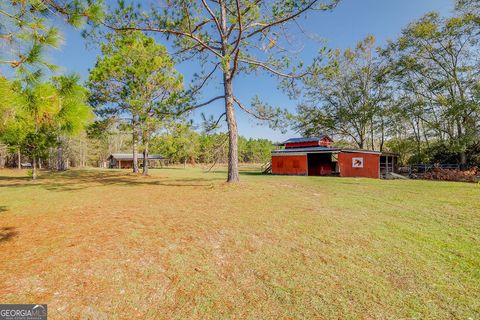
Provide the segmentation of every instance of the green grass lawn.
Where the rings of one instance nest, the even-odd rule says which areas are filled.
[[[393,181],[341,178],[266,176],[243,170],[241,184],[233,186],[224,184],[225,172],[205,173],[198,169],[155,169],[148,178],[133,176],[126,171],[76,170],[55,174],[44,173],[38,182],[32,182],[14,170],[0,170],[0,303],[48,303],[50,319],[109,319],[340,319],[480,319],[480,186],[476,184],[421,181]]]

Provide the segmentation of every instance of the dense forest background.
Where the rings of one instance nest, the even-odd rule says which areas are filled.
[[[161,133],[152,139],[151,154],[160,154],[168,159],[164,164],[178,164],[187,165],[204,164],[226,164],[228,155],[227,137],[225,133],[201,133],[194,130],[185,125],[178,125],[175,129]],[[78,136],[66,138],[62,142],[63,160],[68,167],[106,167],[109,155],[113,153],[132,153],[132,134],[113,128],[96,137],[84,132]],[[270,160],[272,150],[276,148],[270,140],[247,138],[239,136],[239,162],[247,163],[263,164]],[[16,167],[18,159],[17,154],[7,146],[3,145],[0,150],[0,166]],[[43,158],[43,167],[55,168],[59,150],[55,147],[48,150],[47,156]],[[22,155],[22,162],[29,162],[29,158]]]

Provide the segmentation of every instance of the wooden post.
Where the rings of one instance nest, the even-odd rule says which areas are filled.
[[[118,169],[121,169],[121,160],[119,160],[118,163]]]
[[[306,172],[306,176],[309,176],[309,172],[308,159],[308,152],[306,155],[306,170],[307,168]]]
[[[378,174],[378,176],[379,179],[383,178],[381,176],[381,161],[382,155],[380,155],[379,158]]]

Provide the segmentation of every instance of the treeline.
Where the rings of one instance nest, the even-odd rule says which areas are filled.
[[[168,158],[170,163],[188,163],[193,164],[197,163],[214,164],[212,163],[225,164],[228,160],[228,137],[226,133],[212,133],[198,132],[192,129],[189,125],[181,124],[176,124],[154,138],[152,144],[152,151],[160,154]],[[244,163],[264,163],[270,160],[271,152],[275,147],[271,141],[266,139],[248,139],[239,135],[238,148],[239,162]]]
[[[150,142],[150,153],[165,156],[167,164],[187,164],[191,165],[200,164],[226,164],[228,160],[228,138],[226,133],[214,133],[194,130],[191,124],[183,123],[171,123],[153,137]],[[79,155],[86,154],[86,165],[91,166],[106,166],[108,156],[112,153],[131,153],[134,146],[131,133],[123,127],[115,125],[106,127],[97,122],[89,126],[87,135],[78,137],[71,140],[70,163],[82,165]],[[239,136],[239,162],[244,163],[264,163],[270,160],[271,151],[277,147],[268,139],[249,139]],[[139,149],[143,146],[135,144]]]
[[[73,167],[108,167],[108,156],[113,153],[132,153],[133,143],[131,133],[117,128],[111,128],[102,132],[102,136],[92,134],[92,128],[96,125],[90,125],[86,131],[74,136],[68,136],[62,135],[62,141],[56,140],[53,145],[45,149],[43,155],[36,160],[37,167],[57,170],[61,170]],[[226,133],[214,133],[198,132],[190,128],[186,129],[184,124],[177,124],[178,128],[174,131],[165,131],[154,137],[151,142],[150,154],[160,154],[168,159],[164,162],[168,165],[226,164],[228,160],[228,138]],[[252,139],[239,136],[239,162],[244,163],[264,163],[270,160],[271,151],[277,147],[268,139]],[[5,145],[0,145],[0,167],[16,167],[21,163],[30,163],[32,158],[24,149],[18,149]]]
[[[374,36],[368,36],[354,48],[343,50],[323,50],[310,67],[310,75],[303,79],[301,85],[290,92],[301,97],[302,102],[298,107],[298,115],[293,126],[305,135],[311,135],[326,132],[339,139],[346,139],[355,147],[398,152],[403,163],[459,163],[463,165],[480,163],[480,47],[480,23],[478,1],[458,1],[454,17],[444,18],[437,13],[430,13],[405,27],[397,39],[388,43],[385,47],[376,47]]]

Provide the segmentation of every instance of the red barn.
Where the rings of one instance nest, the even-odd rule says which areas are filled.
[[[395,168],[396,156],[391,154],[383,154],[381,152],[366,150],[342,148],[337,148],[332,146],[333,140],[325,134],[318,137],[290,139],[280,144],[284,149],[276,150],[272,152],[272,174],[289,175],[322,176],[335,175],[343,177],[357,177],[380,178],[381,174],[388,172],[394,172]]]

